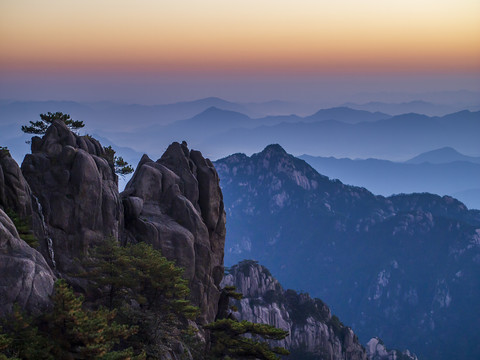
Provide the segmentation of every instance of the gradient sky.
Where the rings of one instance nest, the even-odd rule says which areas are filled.
[[[109,100],[113,99],[137,101],[150,96],[149,101],[172,101],[177,97],[226,96],[255,100],[256,93],[247,90],[254,85],[266,99],[288,97],[303,88],[313,92],[333,86],[337,92],[375,91],[450,90],[463,88],[480,91],[480,0],[405,0],[401,1],[357,0],[322,1],[318,0],[138,0],[134,1],[116,0],[0,0],[0,98],[57,98]]]

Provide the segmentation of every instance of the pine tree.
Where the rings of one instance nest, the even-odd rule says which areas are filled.
[[[30,121],[30,125],[24,125],[20,128],[24,133],[31,134],[36,134],[38,135],[45,134],[49,126],[56,120],[64,122],[73,132],[85,126],[83,122],[84,121],[72,120],[69,114],[65,114],[61,112],[57,112],[53,113],[49,112],[46,114],[40,114],[41,120],[35,121]]]
[[[115,173],[121,176],[124,176],[129,174],[133,172],[134,171],[133,167],[126,162],[123,158],[124,157],[117,157],[116,155],[116,151],[110,146],[106,146],[108,147],[104,147],[105,153],[105,158],[113,165]]]
[[[181,338],[181,330],[185,324],[187,319],[194,319],[198,313],[198,308],[191,305],[188,299],[189,293],[188,281],[183,278],[183,270],[170,261],[163,257],[160,251],[156,250],[149,244],[141,243],[124,247],[119,246],[114,239],[110,239],[92,250],[89,258],[84,263],[87,270],[83,276],[89,279],[93,284],[95,288],[103,289],[103,303],[112,308],[117,308],[121,319],[125,323],[136,325],[139,332],[126,341],[135,349],[146,351],[147,355],[153,357],[159,357]]]
[[[82,359],[130,359],[133,353],[131,349],[119,351],[112,351],[113,347],[122,340],[126,339],[137,332],[136,328],[125,325],[120,325],[113,320],[116,315],[116,310],[111,311],[103,308],[94,311],[83,309],[83,296],[76,296],[73,291],[64,280],[60,280],[55,283],[55,292],[53,296],[54,310],[47,318],[50,328],[50,332],[55,340],[55,344],[53,352],[58,358],[66,358],[68,354],[74,353],[78,357]]]
[[[245,320],[239,321],[232,316],[225,308],[221,314],[221,318],[212,323],[205,325],[204,328],[210,331],[212,345],[209,352],[217,359],[242,359],[247,358],[267,360],[275,360],[279,359],[278,355],[288,355],[289,351],[282,347],[271,347],[266,340],[281,340],[288,336],[288,332],[274,327],[267,324],[260,324],[249,322]],[[242,298],[242,294],[236,292],[234,286],[228,286],[223,289],[222,295],[228,299],[233,298],[239,300]],[[236,311],[236,307],[230,307],[231,311]]]

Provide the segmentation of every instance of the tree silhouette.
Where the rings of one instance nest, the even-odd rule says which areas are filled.
[[[56,120],[64,122],[70,130],[75,131],[85,126],[84,121],[73,120],[69,114],[65,114],[61,112],[57,112],[53,113],[49,112],[46,114],[40,114],[41,120],[35,121],[30,121],[30,125],[24,125],[20,128],[24,133],[31,134],[45,134],[49,126]]]

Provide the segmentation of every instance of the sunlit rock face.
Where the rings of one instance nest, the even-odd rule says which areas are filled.
[[[34,196],[38,199],[39,208],[42,213],[45,230],[51,242],[49,253],[56,269],[61,272],[65,273],[78,271],[77,264],[74,259],[86,253],[88,248],[97,244],[107,237],[112,236],[118,238],[122,227],[123,209],[118,190],[118,180],[113,168],[113,164],[109,162],[104,149],[98,141],[88,136],[77,136],[63,122],[55,121],[42,138],[36,136],[32,140],[32,154],[26,155],[22,165],[22,172],[31,188]]]
[[[367,359],[366,352],[351,329],[341,324],[337,317],[333,317],[328,306],[318,299],[313,299],[307,294],[299,294],[292,290],[284,290],[280,284],[270,273],[266,268],[253,261],[243,261],[237,265],[233,266],[223,280],[224,286],[236,286],[236,291],[243,294],[245,298],[234,302],[239,311],[233,314],[240,320],[246,320],[251,322],[268,324],[288,331],[289,335],[284,340],[271,342],[276,346],[283,346],[291,351],[290,359],[329,359],[336,360],[347,359],[354,360]]]
[[[220,294],[219,285],[223,275],[223,260],[225,236],[225,216],[222,193],[220,189],[218,175],[210,160],[204,158],[200,152],[188,149],[186,144],[172,143],[161,158],[155,162],[144,155],[137,167],[135,173],[122,194],[123,203],[125,207],[125,242],[146,241],[162,251],[163,255],[185,269],[185,276],[190,282],[192,291],[191,295],[193,303],[201,308],[201,323],[211,322],[215,318]]]

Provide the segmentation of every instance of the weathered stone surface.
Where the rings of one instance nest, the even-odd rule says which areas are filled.
[[[243,294],[244,298],[234,303],[239,311],[233,314],[240,320],[246,320],[251,322],[268,324],[288,331],[290,335],[283,340],[272,342],[275,346],[282,346],[293,352],[289,358],[296,359],[303,359],[306,355],[309,359],[354,360],[366,360],[367,356],[365,350],[358,341],[357,337],[352,330],[339,322],[337,318],[332,317],[328,306],[318,299],[312,299],[306,294],[298,294],[291,290],[285,291],[279,283],[266,268],[253,261],[245,261],[232,267],[221,283],[226,286],[235,286],[238,292]]]
[[[29,224],[38,243],[38,250],[43,254],[50,265],[53,264],[49,256],[48,245],[48,238],[45,232],[41,207],[32,192],[18,165],[8,151],[4,150],[0,152],[0,206],[6,213],[10,212],[14,213]]]
[[[108,161],[104,150],[98,141],[88,136],[79,136],[70,131],[64,123],[56,121],[48,129],[43,138],[36,137],[32,138],[32,154],[27,155],[22,164],[22,171],[41,207],[45,222],[45,230],[52,243],[49,252],[53,255],[57,270],[64,273],[76,271],[78,265],[72,260],[86,253],[87,248],[109,236],[118,237],[122,227],[123,215],[123,208],[118,191],[118,180],[113,168],[113,164]]]
[[[20,239],[13,223],[3,210],[0,208],[0,316],[3,316],[11,311],[14,304],[17,303],[22,309],[35,314],[40,313],[50,306],[50,296],[53,290],[53,286],[55,277],[41,254],[29,246],[22,240]]]
[[[163,255],[185,269],[185,276],[190,281],[192,302],[201,308],[200,322],[205,323],[215,320],[220,293],[219,285],[223,275],[223,261],[225,234],[225,214],[223,206],[223,198],[219,185],[219,178],[211,162],[203,157],[199,151],[189,151],[186,144],[172,143],[161,158],[155,162],[144,155],[138,165],[135,173],[122,194],[125,211],[125,241],[130,242],[146,241],[162,251]]]
[[[418,358],[415,354],[411,354],[409,350],[400,351],[398,350],[391,350],[387,349],[383,342],[378,338],[374,337],[366,345],[367,354],[370,360],[395,360],[399,359],[404,360],[418,360]]]

